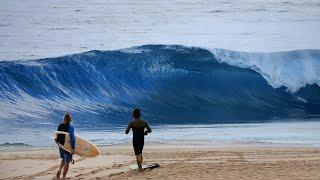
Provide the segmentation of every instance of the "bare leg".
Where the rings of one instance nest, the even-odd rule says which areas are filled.
[[[138,162],[139,160],[139,155],[136,155],[136,160],[138,165],[140,163]]]
[[[141,153],[141,164],[143,164],[143,155]]]
[[[139,156],[138,154],[139,162],[138,166],[139,168],[139,172],[142,172],[142,154],[140,154]]]
[[[56,174],[56,178],[59,179],[60,179],[60,177],[61,171],[64,165],[65,164],[63,159],[62,158],[59,169]]]
[[[138,172],[141,172],[142,170],[141,160],[140,156],[142,155],[138,154],[140,155],[136,155],[136,159],[138,167]]]
[[[69,167],[69,162],[65,162],[63,173],[63,177],[65,180]]]

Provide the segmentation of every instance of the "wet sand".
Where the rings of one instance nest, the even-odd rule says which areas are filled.
[[[135,163],[135,158],[130,144],[117,145],[101,147],[103,155],[95,158],[83,158],[76,155],[74,158],[76,162],[71,167],[68,175],[68,179],[320,179],[320,148],[312,147],[300,147],[266,144],[230,144],[226,146],[213,144],[192,144],[194,145],[180,143],[170,144],[157,144],[153,143],[145,145],[144,158],[146,163],[158,163],[161,167],[151,170],[147,170],[142,173],[138,173],[134,170],[130,170],[129,165]],[[53,179],[57,170],[59,163],[59,159],[57,150],[44,150],[5,152],[0,152],[0,179]]]

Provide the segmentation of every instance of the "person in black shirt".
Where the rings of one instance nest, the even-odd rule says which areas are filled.
[[[125,131],[126,134],[128,134],[131,128],[133,131],[133,139],[132,139],[134,151],[136,156],[136,160],[139,168],[139,172],[142,172],[142,166],[143,158],[142,153],[144,145],[144,136],[151,132],[152,131],[147,122],[143,120],[140,118],[141,114],[139,108],[138,110],[137,108],[133,110],[133,114],[132,114],[134,119],[130,122],[129,123],[127,128]],[[145,128],[147,129],[145,132]]]

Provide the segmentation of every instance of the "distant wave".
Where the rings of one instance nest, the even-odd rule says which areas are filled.
[[[320,50],[299,50],[286,52],[266,53],[250,53],[216,49],[208,50],[194,47],[159,45],[146,45],[126,49],[110,51],[92,51],[60,57],[26,61],[0,61],[0,120],[7,122],[23,124],[27,126],[41,124],[45,126],[59,122],[63,113],[70,110],[84,126],[101,126],[117,124],[125,124],[130,117],[130,112],[133,107],[140,107],[143,111],[145,117],[154,123],[235,123],[263,121],[275,119],[306,118],[320,117]]]
[[[31,147],[31,145],[23,143],[2,143],[4,144],[0,144],[0,147]]]

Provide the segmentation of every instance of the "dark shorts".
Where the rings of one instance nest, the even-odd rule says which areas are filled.
[[[144,145],[144,140],[133,140],[133,144],[135,155],[143,154],[142,153]]]
[[[59,148],[60,158],[64,160],[64,162],[68,162],[72,161],[72,157],[71,153],[68,152],[61,148]]]

